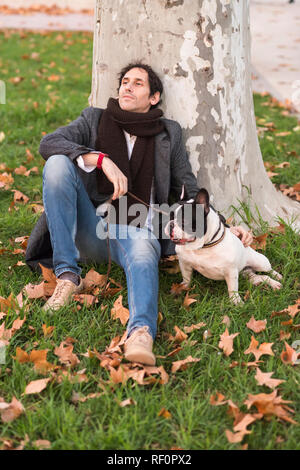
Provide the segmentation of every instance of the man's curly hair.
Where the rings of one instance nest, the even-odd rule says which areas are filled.
[[[152,67],[148,65],[141,62],[137,62],[135,63],[131,63],[124,67],[121,71],[119,75],[119,88],[121,87],[122,81],[127,72],[134,68],[137,68],[145,70],[148,74],[149,83],[150,89],[150,96],[154,95],[157,92],[159,92],[161,97],[163,90],[163,85],[160,79],[157,74],[153,71]],[[161,103],[161,98],[160,101],[155,105],[150,108],[154,108],[158,107]]]

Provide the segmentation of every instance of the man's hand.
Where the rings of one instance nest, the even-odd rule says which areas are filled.
[[[109,181],[113,183],[114,187],[114,191],[113,195],[112,200],[115,200],[126,194],[128,191],[128,179],[112,160],[108,157],[104,157],[102,163],[102,169]]]
[[[230,227],[230,231],[235,235],[241,240],[245,247],[247,247],[251,245],[253,241],[253,236],[251,231],[249,232],[246,230],[241,226],[232,226],[234,227]]]
[[[104,157],[102,163],[102,170],[110,182],[112,182],[114,186],[114,191],[113,195],[112,200],[119,198],[124,195],[128,192],[128,182],[127,178],[123,173],[111,159],[107,157]],[[93,152],[83,155],[83,159],[86,166],[96,166],[98,159],[98,154]]]

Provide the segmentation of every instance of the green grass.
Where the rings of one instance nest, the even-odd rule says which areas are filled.
[[[159,328],[154,351],[157,355],[167,355],[173,348],[166,335],[172,332],[175,325],[180,327],[204,321],[208,326],[190,333],[189,338],[197,344],[183,343],[182,349],[176,356],[157,360],[171,376],[167,385],[142,386],[130,380],[124,385],[106,386],[102,397],[75,404],[72,400],[74,391],[83,395],[101,391],[99,380],[109,380],[109,373],[99,366],[99,359],[79,356],[89,350],[103,351],[113,337],[124,332],[121,323],[110,320],[110,310],[118,295],[103,301],[109,307],[102,313],[99,307],[76,309],[75,304],[50,317],[41,310],[42,300],[33,301],[23,327],[14,334],[6,351],[6,363],[0,368],[0,396],[9,403],[14,395],[22,402],[26,412],[10,423],[0,423],[0,439],[10,439],[14,448],[28,436],[29,440],[24,448],[33,449],[35,440],[48,439],[52,449],[168,449],[174,446],[186,449],[239,449],[242,444],[229,444],[224,429],[232,429],[232,418],[228,416],[226,406],[213,407],[209,401],[210,395],[220,392],[246,412],[244,402],[249,393],[271,393],[269,389],[256,383],[255,370],[240,366],[229,368],[232,361],[253,361],[253,356],[244,355],[253,334],[259,342],[273,342],[274,357],[262,356],[261,371],[274,373],[273,377],[287,381],[278,387],[280,396],[291,402],[295,420],[300,422],[299,366],[284,365],[279,357],[285,343],[279,339],[280,330],[291,332],[289,344],[299,338],[299,333],[280,323],[288,316],[270,318],[272,313],[293,304],[299,295],[299,268],[300,248],[299,237],[287,226],[286,234],[268,235],[266,253],[275,269],[283,274],[283,289],[274,292],[262,286],[254,287],[241,277],[239,290],[243,296],[249,290],[249,298],[242,307],[234,307],[229,302],[225,283],[210,281],[195,273],[193,284],[198,301],[187,310],[182,306],[184,295],[176,298],[170,295],[171,284],[181,282],[180,274],[168,274],[160,268],[160,286],[159,309],[164,316]],[[30,199],[30,203],[42,201],[42,186],[41,177],[43,162],[37,151],[43,132],[48,133],[75,118],[88,103],[91,81],[92,35],[78,33],[24,34],[0,34],[0,78],[7,84],[7,104],[0,106],[0,131],[6,134],[0,146],[0,162],[13,169],[23,164],[28,168],[38,166],[40,174],[27,177],[13,174],[15,180],[12,188],[22,190]],[[72,385],[66,378],[60,383],[52,382],[38,395],[22,395],[29,381],[44,378],[33,370],[32,364],[19,364],[14,358],[17,346],[29,352],[33,349],[48,349],[48,361],[59,364],[53,349],[69,336],[75,339],[74,350],[81,362],[74,371],[86,368],[88,382]],[[290,161],[290,168],[281,169],[273,182],[293,185],[300,181],[300,147],[298,134],[294,131],[290,136],[278,138],[268,131],[260,141],[264,159],[273,163]],[[274,419],[257,421],[248,427],[253,432],[243,439],[250,449],[299,449],[300,433],[298,426]],[[17,205],[19,211],[7,211],[14,196],[11,191],[0,190],[0,247],[10,250],[20,247],[13,241],[18,236],[29,235],[38,217],[28,205]],[[40,278],[25,266],[14,266],[23,255],[13,255],[8,251],[1,254],[0,273],[0,296],[17,295],[26,283],[38,283]],[[267,99],[258,95],[254,97],[257,118],[274,122],[279,133],[297,127],[296,118],[281,116],[282,109],[263,106]],[[217,346],[226,326],[221,322],[225,314],[231,319],[230,334],[240,332],[234,341],[234,352],[227,358]],[[185,370],[171,375],[172,361],[186,358],[189,354],[201,360]],[[267,329],[256,335],[245,327],[253,314],[256,320],[267,319]],[[110,275],[125,286],[125,274],[114,265]],[[8,329],[19,315],[12,308],[3,321]],[[53,336],[45,339],[41,328],[44,323],[55,326]],[[131,396],[137,405],[121,408],[117,403]],[[157,416],[163,406],[172,414],[171,420]],[[34,154],[34,161],[26,163],[26,148]],[[25,77],[17,86],[8,80],[14,77]],[[204,342],[202,333],[208,328],[212,334]],[[101,273],[106,273],[106,265],[94,266]],[[47,80],[53,74],[61,78],[54,82]],[[33,52],[39,53],[38,60],[29,57]],[[126,306],[127,294],[124,288],[122,294]],[[92,267],[86,265],[84,273]],[[26,313],[20,309],[21,318]],[[294,323],[300,323],[296,316]]]

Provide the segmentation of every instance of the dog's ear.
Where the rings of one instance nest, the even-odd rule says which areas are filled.
[[[208,214],[210,209],[209,202],[209,195],[206,189],[205,188],[201,188],[197,194],[196,198],[195,200],[197,204],[203,204],[204,206],[204,212],[206,216]]]

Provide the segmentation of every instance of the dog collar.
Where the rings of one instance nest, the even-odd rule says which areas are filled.
[[[221,217],[224,217],[219,214],[218,212],[219,218],[219,226],[217,230],[211,240],[215,240],[214,239],[218,234],[221,229],[222,223],[224,224],[224,228],[223,233],[219,239],[214,242],[212,241],[203,245],[202,248],[207,248],[215,246],[221,242],[224,239],[226,230],[225,229],[225,225]]]

